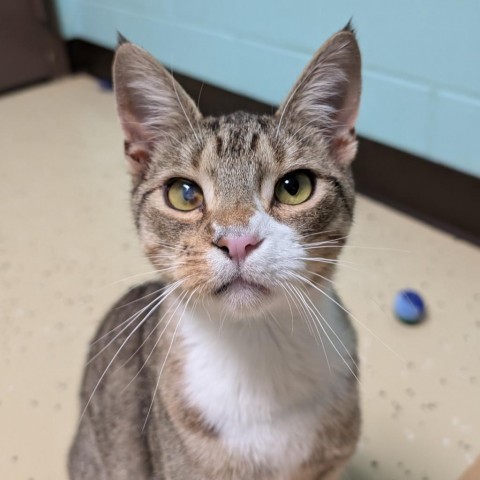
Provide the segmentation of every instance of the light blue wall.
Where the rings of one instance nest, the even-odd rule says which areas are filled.
[[[338,0],[334,2],[325,0],[57,0],[62,28],[66,38],[81,38],[109,47],[115,47],[117,31],[146,48],[166,64],[181,72],[236,92],[277,105],[284,97],[311,55],[329,35],[339,29],[353,16],[363,54],[364,91],[358,131],[364,136],[425,157],[480,177],[480,0]]]

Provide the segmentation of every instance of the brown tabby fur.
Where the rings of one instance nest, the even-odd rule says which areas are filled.
[[[188,347],[180,333],[176,338],[175,320],[168,326],[157,345],[158,335],[152,335],[159,318],[175,305],[181,294],[196,291],[194,299],[200,300],[212,296],[222,285],[221,279],[211,271],[206,256],[221,233],[216,226],[233,230],[242,228],[258,208],[258,197],[269,216],[296,231],[305,246],[310,242],[331,241],[331,248],[320,250],[320,256],[333,262],[307,262],[310,271],[331,279],[334,265],[350,227],[354,205],[354,191],[350,165],[357,149],[354,127],[360,97],[360,56],[353,31],[347,28],[334,35],[316,54],[275,116],[257,116],[241,112],[217,118],[203,118],[193,102],[162,66],[140,48],[124,42],[117,51],[114,72],[119,114],[126,137],[125,149],[133,180],[132,207],[141,242],[147,255],[158,269],[171,268],[159,274],[163,283],[149,283],[132,289],[108,313],[92,342],[81,394],[83,414],[69,460],[70,479],[75,480],[254,480],[335,480],[354,450],[359,433],[359,410],[355,363],[338,377],[346,384],[343,396],[335,398],[321,424],[311,426],[317,438],[309,458],[286,476],[276,466],[235,454],[223,445],[221,433],[186,398],[183,390],[185,354]],[[272,201],[274,185],[285,174],[297,169],[308,170],[316,177],[316,185],[310,200],[294,207]],[[206,207],[189,212],[179,212],[169,207],[164,200],[164,187],[171,178],[188,178],[202,186]],[[122,330],[124,323],[152,301],[164,285],[170,285],[179,280],[184,282],[175,294],[137,328]],[[355,342],[346,314],[339,314],[346,336]],[[313,274],[302,272],[311,282],[322,285]],[[262,306],[256,303],[248,314]],[[181,308],[173,317],[180,318]]]

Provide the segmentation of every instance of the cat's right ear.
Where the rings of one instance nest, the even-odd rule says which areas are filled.
[[[308,126],[318,131],[327,141],[332,154],[343,167],[349,165],[355,156],[357,146],[355,127],[359,107],[361,87],[361,57],[354,30],[349,21],[345,28],[331,37],[315,54],[313,58],[303,72],[284,103],[280,107],[276,114],[279,121],[278,130],[283,122],[292,121],[304,128]]]
[[[131,173],[135,176],[141,176],[148,167],[155,147],[159,142],[174,138],[180,131],[194,126],[197,122],[201,115],[194,102],[166,69],[153,57],[143,49],[124,40],[117,49],[113,66],[113,77],[118,113],[125,136],[125,152],[128,160]]]

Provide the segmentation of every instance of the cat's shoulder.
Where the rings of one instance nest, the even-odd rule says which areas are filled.
[[[166,286],[162,283],[157,281],[153,281],[132,287],[123,295],[117,301],[105,315],[96,332],[91,342],[89,356],[90,359],[99,354],[101,350],[117,349],[125,342],[124,350],[130,350],[133,345],[137,344],[142,334],[141,328],[145,322],[144,320],[157,308],[158,299]]]
[[[116,319],[134,314],[143,308],[155,303],[155,299],[160,295],[165,288],[165,284],[159,281],[152,281],[137,285],[132,287],[118,299],[107,314],[105,318],[114,317]]]

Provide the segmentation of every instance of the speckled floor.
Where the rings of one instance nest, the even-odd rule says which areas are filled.
[[[7,480],[66,480],[65,459],[78,416],[77,393],[88,341],[104,311],[128,286],[149,278],[150,266],[142,259],[128,209],[128,178],[124,171],[121,133],[116,120],[112,95],[99,89],[93,80],[82,75],[0,98],[0,452],[0,478]],[[340,292],[356,318],[361,347],[364,425],[362,439],[346,478],[353,480],[393,480],[397,479],[456,480],[480,452],[480,250],[370,200],[359,197],[355,229],[342,259],[353,263],[340,269],[337,281]],[[396,290],[409,286],[422,291],[430,311],[426,323],[413,328],[394,320],[390,306]]]

